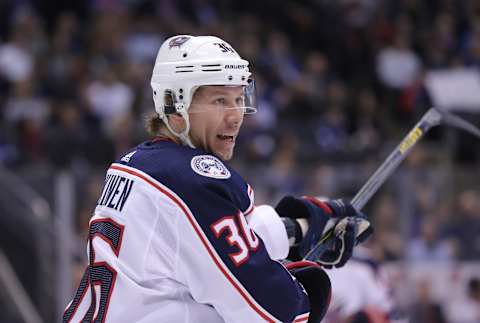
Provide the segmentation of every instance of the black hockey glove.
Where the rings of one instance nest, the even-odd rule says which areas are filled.
[[[290,272],[294,276],[307,292],[310,304],[310,313],[308,323],[319,323],[326,314],[331,298],[331,285],[329,277],[319,265],[310,261],[298,261],[286,264],[286,267]]]
[[[328,268],[343,266],[351,256],[355,245],[366,240],[373,233],[373,229],[363,213],[356,211],[350,203],[339,200],[331,200],[323,202],[315,198],[306,196],[301,198],[297,198],[290,196],[285,196],[275,208],[278,214],[283,217],[288,231],[288,227],[293,225],[296,229],[294,233],[288,235],[295,238],[295,242],[288,257],[293,260],[297,260],[305,257],[316,244],[320,242],[325,245],[322,252],[315,256],[313,260]],[[298,220],[304,218],[309,226],[299,235],[300,227]]]

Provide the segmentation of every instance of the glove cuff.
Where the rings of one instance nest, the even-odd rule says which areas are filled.
[[[305,260],[301,260],[303,261],[297,261],[288,263],[284,266],[289,270],[293,270],[292,269],[305,267],[310,266],[319,267],[321,266],[317,263],[312,261]]]
[[[289,269],[290,273],[298,280],[305,290],[308,296],[310,305],[310,313],[308,323],[320,323],[326,313],[330,303],[331,297],[331,283],[329,278],[325,271],[317,264],[309,261],[300,261],[298,262],[294,262],[287,264],[293,269]]]
[[[333,209],[326,203],[314,197],[310,196],[302,196],[303,199],[310,201],[310,202],[324,210],[327,214],[332,215],[334,215]]]

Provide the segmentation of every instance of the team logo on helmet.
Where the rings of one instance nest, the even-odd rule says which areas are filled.
[[[182,48],[181,47],[182,45],[188,41],[191,37],[185,36],[179,36],[174,38],[169,41],[169,49],[171,49],[174,47]]]
[[[191,166],[194,171],[198,174],[204,176],[219,179],[226,179],[230,178],[231,174],[225,165],[217,158],[213,156],[209,155],[200,155],[192,158],[191,162]]]

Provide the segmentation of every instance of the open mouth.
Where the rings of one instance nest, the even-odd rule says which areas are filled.
[[[221,141],[222,140],[229,142],[234,142],[235,138],[235,136],[231,135],[217,135],[217,139],[218,137]]]

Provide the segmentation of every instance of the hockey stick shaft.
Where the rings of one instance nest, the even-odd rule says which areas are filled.
[[[407,135],[377,170],[364,185],[351,201],[352,206],[357,210],[361,210],[364,206],[394,171],[403,160],[418,141],[433,127],[440,124],[448,125],[468,132],[480,138],[480,130],[472,124],[464,120],[457,116],[443,110],[431,108]]]
[[[431,128],[440,124],[442,120],[442,115],[436,108],[430,108],[421,119],[403,139],[400,143],[390,154],[387,158],[357,193],[351,201],[352,206],[356,209],[360,211],[376,192],[390,176],[409,153],[415,145]]]
[[[468,132],[480,139],[480,129],[459,117],[443,110],[431,107],[424,115],[421,119],[403,139],[400,143],[367,181],[351,201],[352,206],[359,212],[396,169],[409,153],[415,145],[431,128],[441,124],[445,124]],[[328,241],[333,234],[333,230],[329,230],[303,259],[314,261],[319,258],[322,253],[329,248]]]
[[[417,142],[433,127],[440,124],[442,119],[442,115],[436,108],[430,108],[421,119],[404,138],[358,192],[351,201],[352,206],[359,212],[405,158]],[[333,230],[329,230],[303,259],[314,261],[329,248],[327,241],[333,233]]]

